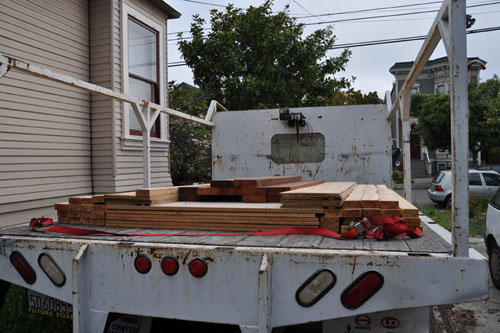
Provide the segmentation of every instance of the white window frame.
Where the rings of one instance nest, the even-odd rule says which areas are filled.
[[[148,26],[156,30],[158,34],[159,59],[156,60],[159,62],[159,104],[166,107],[166,74],[165,67],[166,55],[165,43],[166,29],[165,25],[153,20],[127,4],[123,2],[122,6],[121,25],[122,60],[122,81],[123,93],[129,95],[129,82],[128,59],[128,17],[131,16]],[[137,150],[142,149],[142,136],[130,135],[129,103],[122,102],[122,147]],[[168,129],[166,125],[168,118],[164,113],[160,113],[160,137],[151,137],[152,149],[164,147],[169,143],[168,136]]]

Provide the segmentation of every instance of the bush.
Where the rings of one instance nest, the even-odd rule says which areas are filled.
[[[399,170],[394,170],[392,175],[392,179],[397,183],[402,183],[403,181],[403,171]]]

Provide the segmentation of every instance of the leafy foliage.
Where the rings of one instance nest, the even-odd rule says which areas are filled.
[[[364,94],[359,90],[355,91],[353,88],[347,90],[337,91],[335,94],[331,105],[350,105],[373,104],[380,104],[384,102],[378,97],[377,91],[369,92],[368,94]]]
[[[434,150],[439,148],[444,149],[450,149],[450,100],[449,95],[430,95],[417,93],[412,96],[412,107],[417,115],[418,117],[418,124],[415,129],[419,133],[423,140],[425,145],[430,149]]]
[[[337,57],[329,57],[325,54],[335,44],[335,36],[331,27],[318,30],[303,39],[303,25],[297,23],[295,18],[288,16],[284,11],[274,15],[271,10],[272,0],[270,0],[258,7],[251,6],[246,10],[236,9],[231,5],[227,6],[225,12],[212,10],[210,19],[211,31],[205,36],[203,32],[204,20],[195,14],[190,31],[193,37],[191,41],[181,41],[178,46],[188,66],[193,69],[195,83],[212,99],[216,99],[232,110],[264,108],[330,105],[337,91],[350,87],[350,80],[345,78],[335,78],[334,74],[344,70],[351,54],[350,50],[345,50]]]
[[[469,85],[468,97],[469,105],[469,148],[473,154],[475,163],[479,150],[487,152],[491,149],[499,146],[498,141],[500,134],[500,94],[500,81],[496,75],[493,78],[481,83],[472,81]],[[411,109],[411,114],[418,117],[418,123],[416,130],[422,137],[425,145],[431,149],[449,149],[451,144],[450,119],[450,96],[442,94],[438,95],[426,95],[417,93],[412,96]]]
[[[205,182],[211,180],[211,151],[210,147],[211,137],[211,130],[206,126],[184,120],[174,117],[170,117],[169,121],[170,147],[170,158],[171,174],[174,185],[182,185]],[[208,108],[209,104],[205,94],[201,91],[193,87],[183,87],[170,81],[169,86],[169,106],[174,109],[180,110],[193,116],[203,117]]]
[[[72,320],[58,318],[30,313],[26,311],[26,296],[25,289],[12,283],[7,294],[5,302],[0,312],[0,332],[38,332],[42,333],[47,332],[72,332]]]

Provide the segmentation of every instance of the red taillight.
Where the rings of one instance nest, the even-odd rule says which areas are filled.
[[[435,185],[435,191],[440,192],[444,192],[444,191],[441,185]]]
[[[170,276],[174,275],[178,272],[179,266],[178,262],[175,258],[171,257],[166,257],[162,260],[161,265],[161,269],[165,274]]]
[[[208,267],[205,261],[199,258],[194,258],[189,264],[189,270],[191,274],[195,277],[202,277],[207,273]]]
[[[383,277],[379,272],[375,271],[368,271],[363,274],[359,277],[344,290],[341,296],[341,301],[343,305],[347,308],[351,309],[355,309],[359,307],[363,304],[377,292],[383,285],[384,281]]]
[[[10,261],[11,263],[24,280],[25,282],[29,284],[33,284],[36,280],[36,274],[34,270],[26,260],[22,254],[20,252],[14,251],[10,256]]]
[[[137,271],[142,274],[145,274],[149,272],[152,266],[151,261],[147,256],[143,255],[138,255],[135,260],[134,263],[134,265]]]

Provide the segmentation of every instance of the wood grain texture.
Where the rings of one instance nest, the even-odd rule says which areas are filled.
[[[366,185],[366,188],[363,194],[362,200],[361,203],[362,208],[379,208],[379,195],[377,191],[377,189],[375,185]]]
[[[399,199],[395,196],[393,191],[389,190],[385,185],[376,185],[377,190],[379,197],[379,207],[383,209],[395,209],[399,208]]]
[[[265,188],[267,192],[265,193],[269,196],[278,195],[282,192],[289,191],[306,187],[317,185],[324,183],[324,181],[320,180],[322,181],[302,181],[292,182],[274,185],[265,186],[262,188]]]
[[[361,208],[361,203],[363,195],[366,189],[367,185],[363,184],[358,184],[356,187],[349,195],[344,201],[343,206],[343,208]]]
[[[247,188],[256,187],[260,187],[273,185],[286,183],[300,181],[300,176],[272,176],[270,177],[262,177],[240,178],[234,179],[234,187],[243,187]]]

